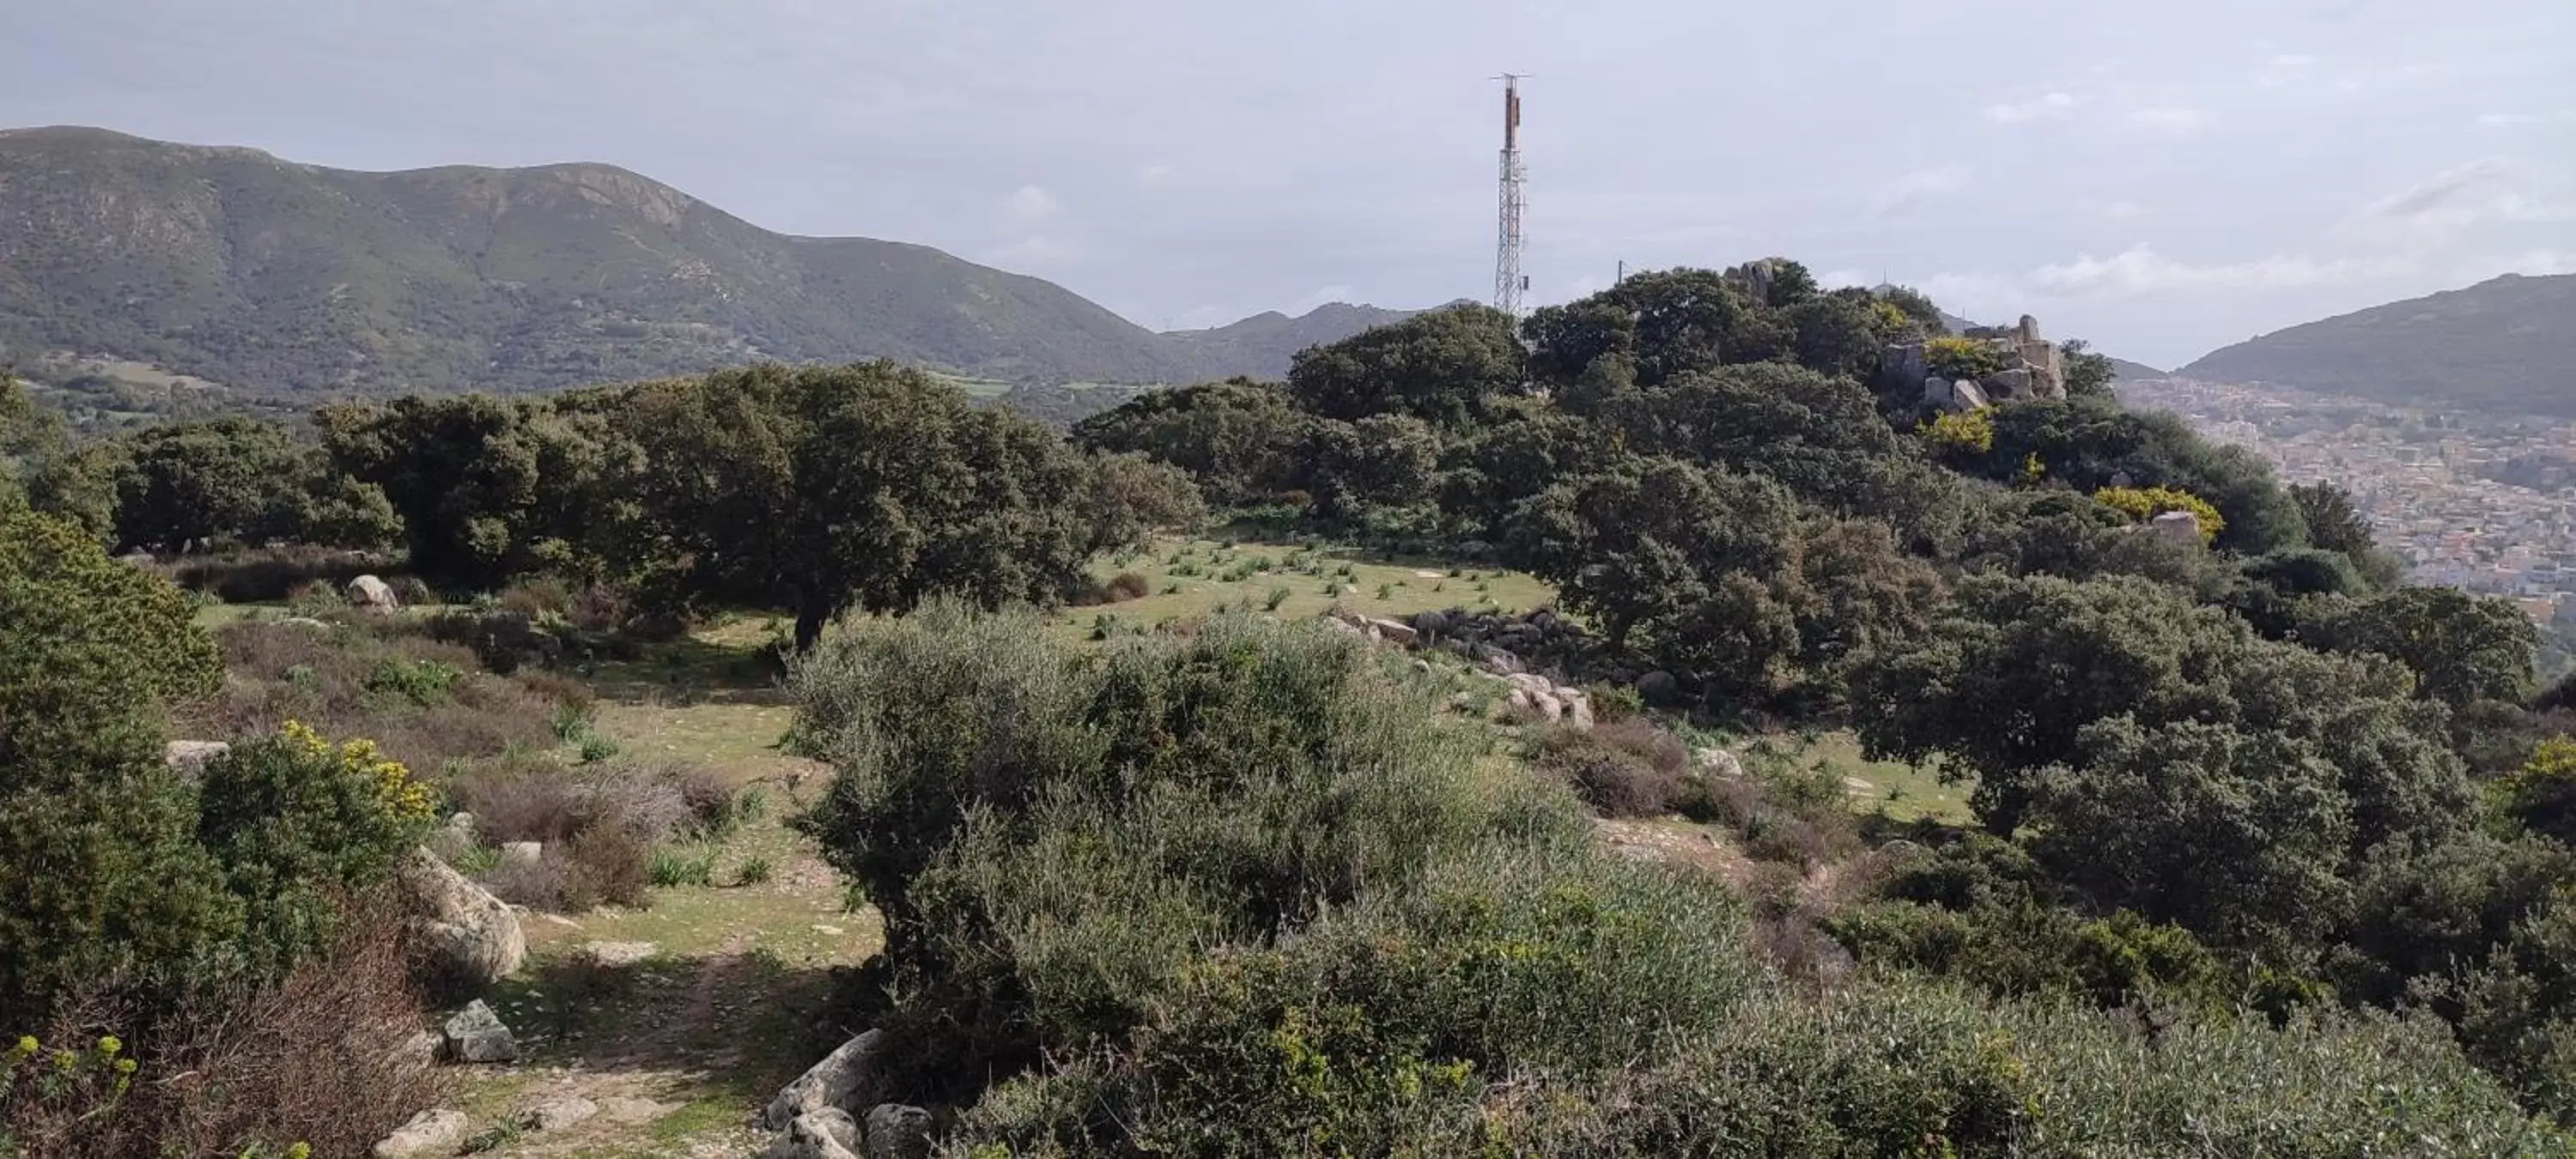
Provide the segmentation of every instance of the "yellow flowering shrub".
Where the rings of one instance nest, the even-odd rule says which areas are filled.
[[[1983,409],[1963,413],[1939,415],[1919,429],[1937,453],[1962,457],[1987,454],[1993,448],[1994,430],[1990,416]]]
[[[289,719],[279,729],[282,737],[314,758],[334,762],[343,773],[371,785],[377,800],[392,816],[409,821],[428,820],[436,807],[431,789],[413,779],[406,766],[383,755],[373,740],[360,738],[347,741],[335,748],[313,729],[299,721]]]
[[[2225,522],[2217,510],[2206,501],[2184,490],[2160,487],[2143,488],[2125,487],[2107,487],[2094,492],[2095,499],[2128,515],[2135,522],[2145,522],[2164,512],[2187,511],[2196,517],[2204,543],[2213,541],[2224,528]]]

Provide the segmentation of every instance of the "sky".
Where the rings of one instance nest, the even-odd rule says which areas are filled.
[[[1617,271],[1792,256],[1833,284],[1907,283],[1979,321],[2036,314],[2045,332],[2163,367],[2282,326],[2512,273],[2576,273],[2576,4],[2563,0],[1913,0],[1808,0],[1758,5],[1681,0],[1054,0],[16,0],[0,75],[0,125],[86,124],[187,143],[249,145],[298,162],[366,169],[593,161],[629,167],[775,231],[912,241],[1055,281],[1153,329],[1197,327],[1340,300],[1410,308],[1492,293],[1500,72],[1523,73],[1532,303],[1560,302],[1608,286]]]

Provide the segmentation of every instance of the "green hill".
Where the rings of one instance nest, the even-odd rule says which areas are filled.
[[[1233,374],[1281,375],[1293,351],[1399,315],[1363,307],[1330,306],[1297,320],[1267,314],[1216,330],[1160,336],[1052,283],[967,262],[930,247],[859,238],[809,238],[770,233],[677,190],[611,165],[569,164],[517,169],[452,167],[375,174],[293,164],[254,150],[167,144],[84,127],[0,132],[0,352],[23,364],[53,350],[129,360],[263,394],[483,389],[521,391],[688,372],[758,358],[835,361],[882,356],[933,365],[968,377],[1018,383],[1182,381]]]
[[[2534,277],[2506,275],[2475,285],[2300,325],[2215,351],[2176,372],[2180,377],[2219,382],[2263,382],[2402,405],[2558,416],[2576,415],[2576,275]]]

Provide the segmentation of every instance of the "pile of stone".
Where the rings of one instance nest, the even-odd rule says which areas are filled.
[[[1539,670],[1579,671],[1598,648],[1598,642],[1576,623],[1545,608],[1522,615],[1471,612],[1455,609],[1417,613],[1410,622],[1419,646],[1441,648],[1471,660],[1489,672],[1505,676]]]
[[[2024,314],[2015,327],[1995,332],[1972,332],[1970,338],[1986,343],[2000,357],[2002,368],[1979,379],[1950,379],[1930,372],[1924,341],[1891,344],[1883,352],[1880,372],[1889,391],[1899,394],[1918,393],[1926,404],[1954,413],[1978,410],[1995,403],[2020,399],[2065,397],[2065,371],[2062,351],[2055,343],[2041,338],[2035,318]]]

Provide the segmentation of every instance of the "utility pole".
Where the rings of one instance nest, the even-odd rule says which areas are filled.
[[[1499,77],[1505,84],[1503,119],[1503,144],[1500,157],[1498,244],[1495,277],[1494,306],[1516,322],[1522,317],[1523,299],[1530,283],[1522,267],[1527,242],[1524,228],[1526,175],[1519,150],[1517,135],[1521,117],[1516,74],[1504,74]]]
[[[1625,277],[1625,263],[1623,258],[1617,262],[1617,270],[1614,280],[1614,287],[1624,283]]]

